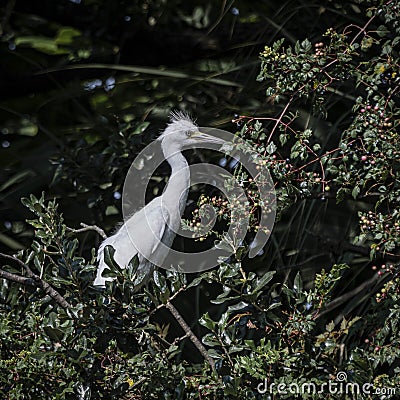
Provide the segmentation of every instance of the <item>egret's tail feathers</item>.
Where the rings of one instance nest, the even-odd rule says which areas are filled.
[[[92,285],[96,286],[105,287],[106,281],[111,281],[114,279],[110,277],[103,277],[102,275],[105,269],[109,268],[104,259],[104,251],[106,246],[110,245],[115,249],[114,258],[115,262],[122,268],[126,268],[131,260],[136,256],[138,252],[133,245],[128,235],[123,235],[123,231],[120,230],[119,232],[103,241],[99,247],[97,255],[98,267],[96,277]],[[139,267],[138,267],[134,283],[136,288],[138,289],[148,283],[153,274],[154,269],[154,265],[149,261],[139,255]]]
[[[113,245],[114,239],[113,241],[111,236],[105,240],[100,244],[97,255],[98,266],[97,273],[96,277],[93,283],[94,286],[99,286],[104,288],[105,286],[105,282],[110,280],[111,282],[112,278],[108,277],[107,278],[102,276],[103,271],[108,267],[104,260],[104,252],[105,246],[109,245]]]

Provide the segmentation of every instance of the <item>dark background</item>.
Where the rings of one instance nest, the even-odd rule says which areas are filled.
[[[259,54],[265,46],[282,37],[290,44],[306,38],[317,43],[328,27],[340,28],[351,23],[357,23],[360,10],[356,3],[335,1],[232,1],[228,2],[186,1],[65,1],[7,1],[2,7],[0,55],[2,70],[0,77],[0,119],[1,123],[0,174],[0,249],[11,253],[30,245],[33,234],[32,227],[24,221],[32,216],[20,201],[21,197],[44,192],[47,199],[56,198],[68,226],[78,227],[81,222],[99,225],[109,234],[122,219],[120,198],[125,175],[136,154],[164,128],[172,108],[190,111],[202,126],[213,126],[234,132],[239,128],[231,121],[235,114],[250,116],[277,116],[285,102],[276,105],[265,96],[265,84],[257,81],[260,65]],[[296,202],[278,221],[264,254],[244,263],[247,268],[261,273],[271,269],[280,271],[280,281],[288,281],[301,268],[305,282],[312,280],[316,270],[340,260],[357,266],[369,264],[369,248],[350,254],[340,244],[343,237],[354,237],[357,229],[357,211],[351,200],[336,206],[334,198],[325,203],[316,198]],[[313,117],[323,143],[338,141],[342,127],[347,125],[351,116],[350,103],[344,97],[328,97],[329,120]],[[80,253],[90,258],[91,249],[99,245],[99,237],[93,232],[82,236]],[[348,287],[343,287],[343,292],[352,288],[352,279],[360,270],[349,273]],[[159,171],[161,179],[169,175],[168,165],[164,165]],[[310,115],[310,109],[304,104],[300,121]],[[160,190],[166,181],[162,179],[152,185]],[[194,317],[190,302],[186,305],[188,315]],[[202,314],[198,297],[196,308],[197,317]],[[199,155],[189,154],[192,161]]]

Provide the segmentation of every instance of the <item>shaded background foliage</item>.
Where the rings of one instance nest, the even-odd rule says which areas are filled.
[[[1,339],[0,389],[6,398],[144,398],[257,397],[256,385],[268,375],[274,382],[323,382],[345,369],[352,380],[386,386],[398,385],[398,238],[395,209],[398,205],[398,157],[388,154],[393,172],[378,195],[341,174],[345,155],[358,180],[372,149],[354,159],[350,143],[356,136],[365,133],[365,119],[353,119],[378,104],[392,117],[382,139],[396,150],[398,141],[398,21],[398,2],[361,1],[213,2],[144,1],[122,2],[88,1],[8,1],[1,8],[1,178],[0,243],[2,252],[12,254],[22,249],[19,257],[63,295],[72,307],[62,308],[37,288],[1,281]],[[120,200],[125,174],[136,154],[164,128],[170,110],[177,108],[194,113],[199,124],[235,131],[259,145],[277,182],[280,216],[264,253],[254,259],[236,260],[200,277],[160,276],[146,294],[135,293],[129,282],[136,268],[121,272],[110,260],[110,269],[119,279],[102,294],[90,287],[94,266],[93,249],[100,242],[96,232],[72,233],[66,226],[77,228],[81,222],[98,225],[108,232],[122,219]],[[170,295],[177,295],[180,311],[216,360],[217,374],[208,376],[202,359],[188,339],[178,340],[183,331],[162,306]],[[382,238],[370,237],[371,219],[393,217],[392,247],[383,253],[378,245]],[[346,38],[334,35],[350,25],[362,28],[372,16],[371,35],[360,36],[359,49],[346,50],[357,29]],[[323,67],[340,54],[333,82],[317,70],[315,77],[303,71],[304,64],[315,63]],[[316,163],[296,174],[313,156],[304,144],[309,140],[315,155],[338,148],[327,160],[325,179]],[[160,194],[169,170],[162,165],[148,195]],[[277,118],[284,115],[272,143],[268,140]],[[187,216],[190,220],[198,194],[194,193]],[[21,274],[21,269],[7,262],[9,272]],[[385,223],[377,222],[376,235],[385,231]],[[367,61],[373,70],[357,68]],[[283,48],[272,44],[285,37]],[[365,179],[374,186],[376,174]],[[377,267],[386,275],[378,281]],[[202,154],[187,154],[194,161]],[[36,194],[22,204],[20,198]]]

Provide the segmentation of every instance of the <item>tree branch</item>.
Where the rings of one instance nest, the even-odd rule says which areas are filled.
[[[88,225],[84,223],[79,224],[84,228],[77,229],[69,228],[67,229],[71,231],[71,232],[78,233],[89,231],[92,231],[90,230],[97,232],[103,239],[107,239],[107,235],[105,233],[102,229],[95,225]]]
[[[71,308],[71,306],[67,300],[56,290],[49,284],[42,279],[31,270],[29,266],[24,263],[20,260],[12,256],[6,254],[0,253],[0,258],[11,263],[15,264],[24,269],[28,277],[28,278],[23,277],[13,274],[1,270],[0,277],[6,279],[23,284],[27,285],[35,286],[40,288],[47,294],[58,304],[64,308]]]
[[[213,360],[208,354],[206,349],[193,332],[187,324],[177,309],[173,306],[171,302],[168,301],[165,306],[172,314],[180,325],[186,334],[189,338],[205,359],[209,364],[215,373],[215,365]]]
[[[11,273],[4,271],[0,269],[0,278],[2,278],[8,280],[25,285],[36,286],[35,281],[31,278],[24,277]]]

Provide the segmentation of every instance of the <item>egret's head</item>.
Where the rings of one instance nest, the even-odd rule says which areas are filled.
[[[170,122],[165,130],[158,139],[161,143],[164,150],[171,149],[178,151],[188,147],[194,147],[198,144],[207,143],[223,144],[223,140],[200,131],[199,128],[189,115],[182,112],[172,112],[170,115]]]

